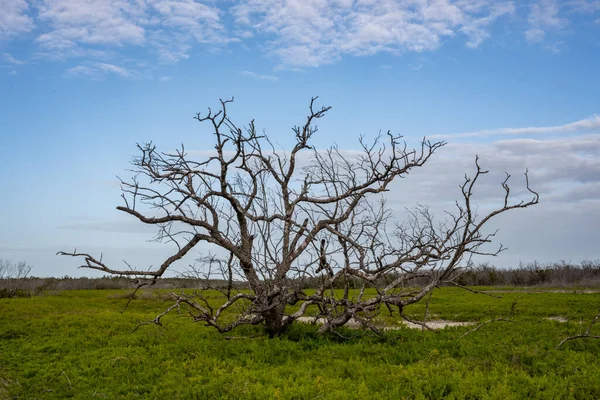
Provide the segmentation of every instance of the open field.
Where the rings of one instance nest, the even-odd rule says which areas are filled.
[[[262,336],[247,338],[261,333],[258,329],[246,328],[233,332],[242,339],[228,340],[212,330],[171,314],[164,328],[146,324],[132,333],[140,321],[150,320],[169,305],[158,292],[148,292],[133,301],[124,314],[119,313],[125,304],[125,291],[64,291],[26,298],[0,299],[0,399],[129,398],[158,399],[185,398],[212,399],[223,398],[356,399],[495,398],[587,399],[600,398],[600,340],[572,340],[557,351],[554,346],[566,336],[576,334],[596,315],[600,301],[600,293],[579,290],[545,291],[506,290],[499,299],[455,289],[445,288],[434,292],[429,306],[430,320],[483,321],[507,315],[517,297],[514,322],[493,322],[459,340],[458,338],[474,326],[450,327],[436,333],[406,328],[386,331],[384,339],[363,331],[341,330],[346,340],[337,335],[317,336],[315,326],[295,325],[282,337],[272,339]],[[406,310],[414,318],[422,317],[426,308],[424,302]],[[381,325],[398,325],[397,317],[381,314]]]

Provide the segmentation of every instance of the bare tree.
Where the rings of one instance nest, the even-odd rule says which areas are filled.
[[[31,272],[32,266],[28,265],[25,261],[21,261],[15,264],[12,261],[4,259],[0,259],[0,279],[19,279],[26,278],[29,274]]]
[[[315,122],[326,114],[331,107],[317,108],[313,97],[305,123],[294,127],[295,145],[288,151],[280,150],[263,134],[258,133],[253,120],[245,129],[239,128],[228,116],[228,107],[233,100],[221,101],[219,111],[196,116],[197,120],[211,126],[216,148],[202,160],[194,160],[182,147],[171,153],[160,153],[152,143],[137,146],[141,154],[132,160],[135,174],[131,180],[121,180],[124,205],[117,208],[144,223],[158,226],[157,239],[174,242],[179,249],[154,270],[115,269],[88,254],[73,252],[59,254],[85,258],[83,267],[140,279],[140,285],[152,284],[199,243],[212,244],[214,251],[199,258],[194,270],[204,279],[203,289],[221,291],[224,301],[217,305],[200,291],[195,295],[175,294],[176,302],[168,311],[187,304],[194,319],[225,333],[242,324],[263,324],[270,335],[278,334],[288,325],[310,311],[326,321],[320,330],[326,331],[343,325],[351,319],[376,331],[371,321],[383,305],[404,315],[403,308],[422,299],[436,287],[452,282],[474,254],[494,255],[503,250],[502,246],[492,252],[479,249],[495,235],[483,232],[484,225],[498,214],[538,203],[539,195],[531,190],[525,173],[526,188],[533,195],[532,200],[510,203],[508,177],[501,184],[506,194],[501,205],[486,215],[476,216],[472,200],[475,184],[486,172],[475,159],[475,176],[466,177],[462,185],[462,198],[446,222],[436,222],[427,208],[420,207],[411,212],[409,221],[398,225],[380,196],[394,180],[425,164],[446,143],[423,140],[418,149],[409,149],[400,137],[389,132],[370,141],[360,138],[361,152],[347,152],[335,146],[319,151],[310,144],[317,131]],[[365,287],[374,287],[376,292],[365,293]],[[308,285],[317,290],[303,291]],[[160,324],[162,314],[153,321]]]
[[[27,277],[31,271],[32,266],[23,261],[17,262],[16,264],[9,260],[4,259],[0,259],[0,297],[14,297],[18,295],[18,287],[19,281]],[[24,291],[21,293],[29,293],[28,291]]]

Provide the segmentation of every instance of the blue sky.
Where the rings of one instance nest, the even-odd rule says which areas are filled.
[[[156,265],[169,250],[168,246],[147,242],[154,232],[114,210],[122,202],[115,175],[125,175],[137,142],[153,141],[167,151],[185,142],[187,149],[210,150],[210,132],[191,117],[225,97],[236,96],[231,115],[241,125],[255,117],[257,125],[284,148],[293,142],[290,127],[303,121],[310,98],[319,94],[322,104],[334,107],[321,123],[315,144],[322,149],[333,143],[354,150],[360,134],[371,136],[388,129],[404,135],[411,145],[424,135],[450,142],[430,165],[402,182],[389,195],[398,211],[416,202],[442,206],[458,196],[457,187],[477,153],[494,173],[480,191],[483,206],[501,198],[497,183],[505,170],[514,175],[517,194],[522,170],[530,168],[533,187],[539,189],[543,204],[496,220],[498,239],[510,249],[491,262],[505,267],[531,261],[599,259],[597,227],[600,223],[600,27],[600,1],[530,1],[446,0],[382,1],[318,0],[304,1],[84,0],[0,0],[0,163],[3,194],[0,198],[0,258],[30,261],[34,275],[94,275],[76,268],[76,260],[53,256],[56,251],[76,248],[96,254],[103,252],[107,260],[119,264],[123,258],[139,266]]]

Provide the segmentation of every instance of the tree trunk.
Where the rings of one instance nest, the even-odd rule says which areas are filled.
[[[264,315],[265,319],[265,330],[269,337],[274,337],[280,335],[284,331],[285,327],[283,323],[283,319],[285,310],[285,303],[279,301],[279,299],[274,299],[275,302],[276,300],[279,304],[271,310],[267,311]]]

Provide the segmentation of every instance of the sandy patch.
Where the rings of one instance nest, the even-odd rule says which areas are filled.
[[[465,322],[442,320],[433,320],[431,321],[426,321],[427,326],[435,330],[445,329],[447,327],[467,326],[475,324],[475,322]],[[401,325],[402,324],[412,329],[422,329],[421,325],[411,322],[405,321],[401,321]]]
[[[560,316],[554,316],[550,317],[545,317],[544,319],[552,321],[561,322],[559,323],[564,323],[568,322],[567,318]]]
[[[465,322],[442,320],[426,321],[426,324],[432,329],[439,330],[448,327],[467,326],[476,324],[473,322]],[[399,329],[402,327],[407,327],[413,329],[423,329],[422,325],[406,321],[399,321],[400,326],[391,326],[377,327],[386,330],[394,330]],[[316,321],[314,317],[300,317],[295,320],[302,323],[314,323],[321,325],[325,323],[325,318],[317,318]],[[361,324],[357,320],[351,319],[344,325],[347,327],[353,329],[357,329],[361,327]]]

